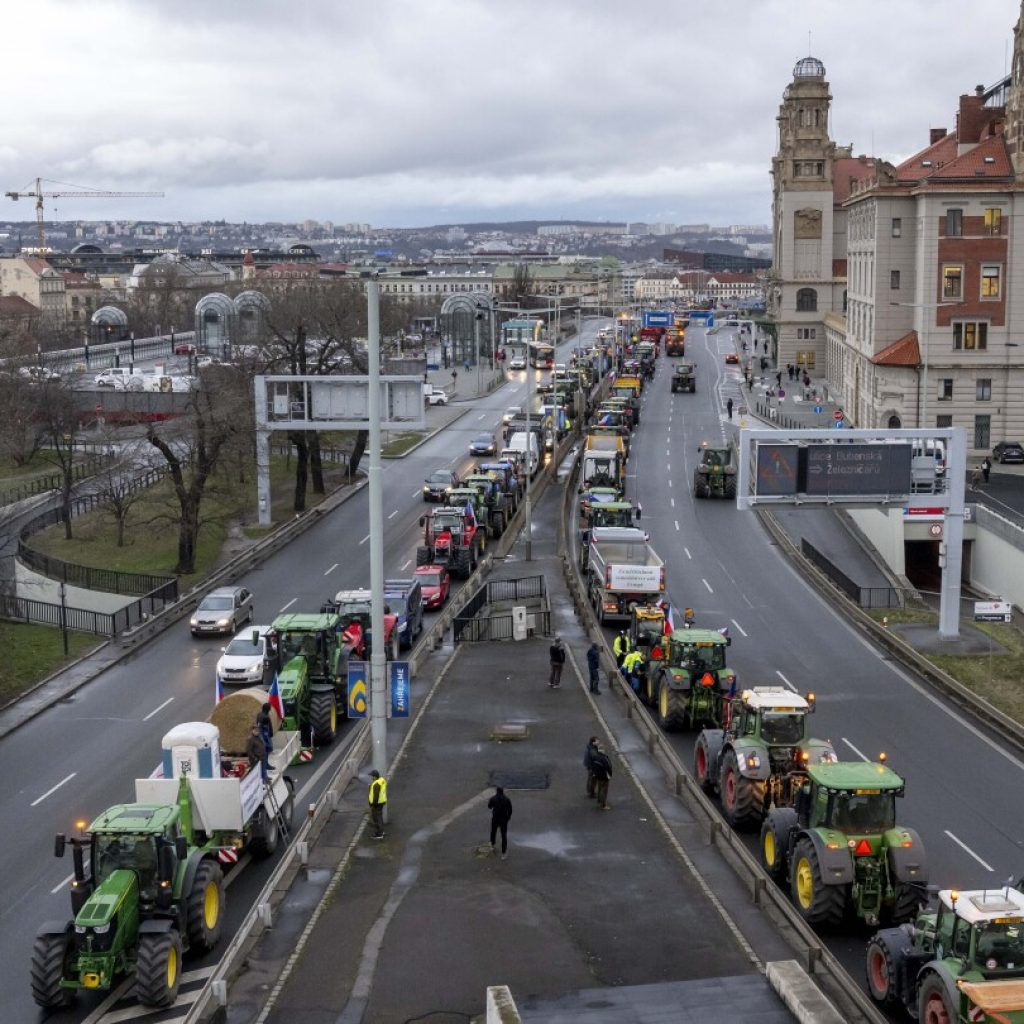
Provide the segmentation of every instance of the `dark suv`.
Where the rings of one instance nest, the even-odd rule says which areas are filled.
[[[1001,441],[994,446],[993,451],[993,456],[998,463],[1024,463],[1024,447],[1019,442],[1005,441]]]
[[[457,475],[449,470],[437,470],[426,479],[423,489],[423,499],[428,502],[445,502],[447,491],[458,486],[459,482]]]
[[[400,649],[409,649],[423,629],[423,610],[422,588],[420,580],[415,578],[404,578],[400,579],[386,579],[384,583],[384,594],[385,604],[397,618],[396,628],[398,632]]]

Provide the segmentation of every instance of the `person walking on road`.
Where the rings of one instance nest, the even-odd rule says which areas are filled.
[[[501,837],[501,859],[505,860],[507,856],[507,836],[508,824],[512,814],[512,805],[510,799],[505,795],[502,787],[496,787],[495,795],[488,800],[488,807],[491,811],[490,844],[494,852],[497,833],[500,831]]]
[[[589,677],[589,688],[591,693],[600,694],[599,682],[600,660],[600,654],[598,645],[593,641],[587,651],[586,657]]]
[[[734,404],[732,397],[728,398],[726,404],[727,416],[730,421],[732,418]]]
[[[981,471],[984,483],[988,484],[992,465],[990,458],[986,456],[981,465]]]
[[[595,736],[591,736],[588,741],[583,760],[583,764],[587,772],[586,796],[591,799],[596,798],[596,779],[593,772],[593,757],[598,748],[598,738]]]
[[[549,687],[554,688],[559,688],[562,670],[565,660],[565,650],[562,644],[561,638],[556,636],[554,641],[549,650],[550,672]]]
[[[595,792],[599,807],[604,810],[610,810],[610,805],[607,800],[609,785],[613,772],[611,761],[603,747],[598,743],[594,752],[591,757],[591,771],[595,779]]]
[[[617,666],[621,669],[624,659],[629,652],[630,648],[630,642],[625,630],[621,630],[613,642],[613,653],[615,657]]]
[[[373,839],[381,839],[385,838],[384,827],[384,814],[387,801],[387,780],[376,770],[372,770],[368,798],[373,835]]]

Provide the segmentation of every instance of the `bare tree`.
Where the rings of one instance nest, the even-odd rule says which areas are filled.
[[[141,448],[148,447],[144,441],[139,440],[122,445],[108,461],[95,479],[95,492],[102,498],[104,511],[115,523],[117,535],[117,547],[123,547],[125,542],[125,531],[129,515],[136,504],[146,496],[146,490],[138,483],[143,469],[140,465]],[[113,447],[114,438],[108,434],[106,438],[109,447]]]
[[[74,392],[62,382],[48,382],[37,386],[40,393],[39,421],[42,445],[38,453],[41,459],[54,465],[61,474],[61,505],[66,540],[72,540],[71,502],[74,480],[74,471],[80,425]]]
[[[0,420],[0,457],[11,462],[15,467],[22,467],[29,463],[38,451],[42,438],[39,420],[43,394],[35,382],[25,379],[14,373],[2,373],[0,377],[0,408],[4,409]]]
[[[517,263],[514,268],[511,289],[511,300],[523,307],[528,305],[527,301],[531,296],[534,282],[528,265],[524,263]]]

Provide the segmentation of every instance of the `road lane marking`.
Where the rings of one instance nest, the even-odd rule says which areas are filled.
[[[148,721],[169,704],[174,701],[175,697],[170,697],[143,718],[143,721]]]
[[[870,759],[865,755],[852,743],[846,738],[842,736],[842,742],[848,746],[856,755],[866,762],[871,763]]]
[[[734,625],[735,625],[737,629],[745,638],[748,634],[733,617],[731,620]]]
[[[405,563],[400,567],[400,571],[404,571],[407,567],[409,567],[412,561],[412,559],[407,559]]]
[[[43,801],[76,776],[78,772],[72,772],[59,782],[48,790],[29,805],[33,808]]]
[[[674,525],[676,530],[679,531],[680,529],[679,523],[678,521],[674,521]]]
[[[671,507],[675,508],[675,502],[674,498],[670,498]]]
[[[684,551],[687,557],[687,558],[692,560],[692,555],[689,550],[688,548],[684,547]]]
[[[481,415],[476,418],[479,422],[480,420],[484,419],[487,414],[486,413],[482,413]]]
[[[399,510],[395,509],[388,517],[388,521],[392,519],[398,514]]]
[[[50,890],[51,894],[55,894],[70,883],[74,878],[74,873],[71,873],[56,886]]]
[[[794,692],[799,693],[798,688],[791,683],[783,674],[780,670],[776,670],[776,674],[789,689]]]
[[[294,598],[290,601],[279,610],[279,614],[283,613],[294,604],[295,604],[298,598]]]
[[[948,830],[944,830],[945,834],[988,871],[993,872],[994,868],[985,861],[972,850],[960,839]]]
[[[711,586],[705,578],[702,578],[702,581],[709,593],[714,593],[714,592]]]
[[[332,572],[338,567],[338,563],[335,563],[324,572],[325,577]]]
[[[668,481],[668,486],[671,488],[673,485],[672,481],[670,478]]]
[[[421,491],[422,490],[418,489],[411,494],[413,498],[417,497],[421,495]]]
[[[366,543],[370,538],[370,534],[368,534],[358,543],[361,545]]]

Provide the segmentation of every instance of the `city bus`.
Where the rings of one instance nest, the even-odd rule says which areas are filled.
[[[539,368],[548,369],[552,368],[554,361],[554,347],[546,342],[536,341],[531,341],[528,347],[530,366]]]

